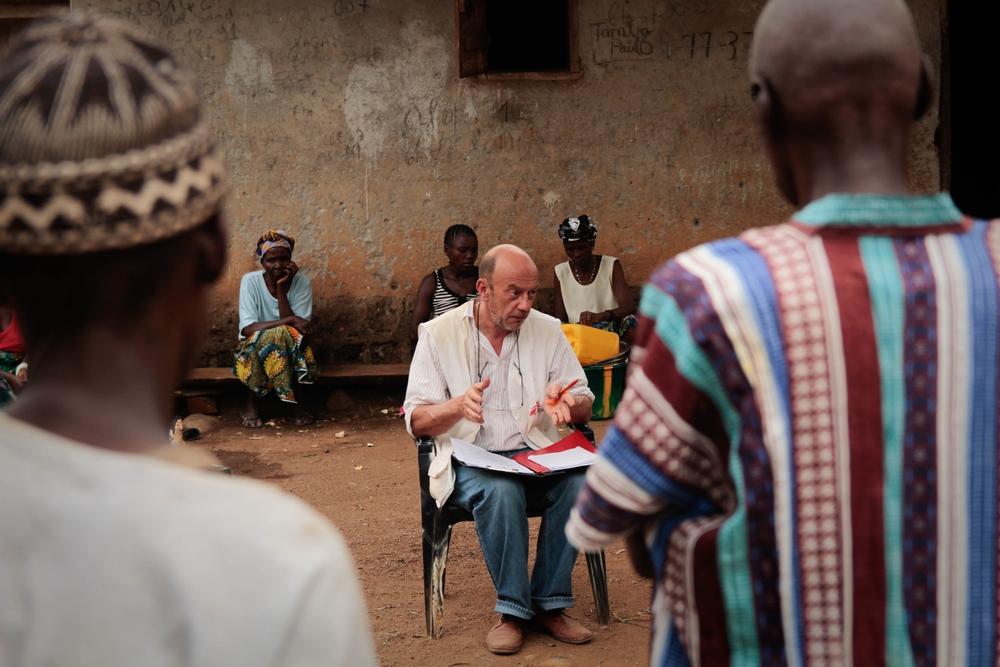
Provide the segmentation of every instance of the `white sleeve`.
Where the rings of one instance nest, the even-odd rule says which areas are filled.
[[[440,404],[451,398],[437,354],[437,350],[428,334],[421,332],[410,366],[406,393],[403,405],[405,423],[408,432],[412,435],[411,420],[413,410],[419,406]]]
[[[326,563],[305,585],[300,605],[289,625],[287,638],[276,664],[333,667],[373,667],[378,665],[366,607],[353,561],[343,542],[339,538]]]
[[[313,298],[311,284],[308,278],[301,273],[297,273],[293,280],[292,289],[289,296],[289,304],[292,310],[293,314],[306,320],[311,320],[313,307]]]
[[[258,322],[259,311],[256,296],[253,292],[251,283],[252,273],[247,273],[242,278],[240,283],[239,298],[239,314],[238,335],[243,338],[242,333],[243,329],[248,326]]]

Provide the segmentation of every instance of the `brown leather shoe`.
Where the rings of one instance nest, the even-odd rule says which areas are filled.
[[[520,620],[511,616],[501,615],[498,621],[488,633],[486,639],[487,649],[493,653],[504,655],[516,653],[522,647],[524,635]]]
[[[532,625],[537,629],[550,635],[560,641],[573,644],[583,644],[592,640],[593,633],[577,621],[573,619],[562,610],[547,612],[538,612],[532,621]]]

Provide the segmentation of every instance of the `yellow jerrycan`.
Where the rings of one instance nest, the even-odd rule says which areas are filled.
[[[581,364],[585,366],[616,356],[619,352],[619,336],[615,333],[580,324],[561,324],[562,330]]]

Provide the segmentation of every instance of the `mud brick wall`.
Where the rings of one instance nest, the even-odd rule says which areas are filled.
[[[783,219],[790,211],[778,198],[751,122],[746,66],[759,0],[578,0],[576,35],[583,72],[568,81],[516,81],[458,77],[453,2],[443,0],[79,0],[73,6],[100,9],[136,21],[173,48],[198,75],[208,115],[225,148],[233,186],[227,212],[231,236],[231,264],[214,297],[212,327],[203,363],[227,364],[236,338],[239,276],[255,267],[252,248],[261,230],[275,225],[298,237],[296,260],[313,281],[319,329],[317,347],[322,360],[398,361],[408,357],[409,316],[417,284],[426,272],[442,263],[441,238],[447,225],[463,222],[477,228],[483,250],[501,241],[525,246],[543,269],[543,287],[551,287],[551,266],[564,258],[554,229],[565,215],[587,212],[600,224],[598,251],[621,257],[630,283],[640,284],[661,260],[695,244]],[[936,190],[939,182],[935,114],[921,123],[912,144],[912,180],[917,189]],[[912,0],[925,50],[940,64],[941,11],[937,0]],[[551,294],[542,292],[541,304],[551,303]]]

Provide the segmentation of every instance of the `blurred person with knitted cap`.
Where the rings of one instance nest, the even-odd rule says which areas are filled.
[[[315,421],[301,404],[301,396],[297,397],[293,385],[312,385],[319,373],[314,354],[305,341],[310,332],[313,303],[310,282],[291,258],[296,240],[283,230],[270,229],[261,236],[256,245],[256,256],[264,270],[249,272],[242,277],[239,296],[239,342],[234,361],[234,374],[248,389],[247,401],[242,416],[243,427],[258,428],[262,427],[257,400],[272,392],[283,402],[293,405],[295,410],[294,424],[299,427]]]
[[[206,295],[225,267],[226,235],[220,218],[225,173],[192,83],[171,54],[126,23],[93,15],[66,14],[35,22],[14,39],[0,59],[0,289],[11,296],[32,361],[32,382],[0,421],[0,665],[373,665],[375,661],[365,607],[350,557],[336,529],[298,500],[257,482],[217,476],[165,458],[172,391],[191,364],[206,325]]]
[[[621,261],[616,257],[594,254],[597,235],[597,225],[586,215],[565,218],[557,230],[569,261],[557,265],[554,270],[555,314],[562,322],[574,324],[578,323],[614,332],[629,342],[637,321],[634,297],[626,281]]]

